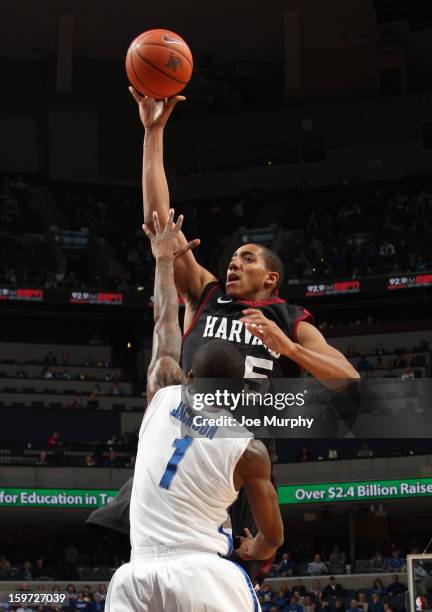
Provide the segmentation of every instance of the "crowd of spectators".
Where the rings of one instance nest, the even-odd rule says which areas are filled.
[[[432,269],[432,253],[428,238],[432,225],[432,192],[428,187],[429,179],[408,179],[403,183],[384,185],[375,189],[354,178],[345,180],[330,189],[310,189],[303,185],[296,190],[282,194],[247,193],[221,200],[209,200],[207,204],[183,203],[177,207],[185,213],[187,234],[202,239],[199,255],[205,265],[215,267],[215,241],[221,246],[238,227],[252,228],[257,224],[261,227],[273,223],[283,230],[295,232],[296,240],[284,240],[280,253],[286,267],[286,278],[288,282],[335,277],[354,278],[391,273],[423,272]],[[38,281],[47,287],[100,288],[123,290],[140,287],[151,290],[154,266],[148,243],[141,229],[142,218],[141,199],[139,189],[126,187],[111,188],[94,185],[71,185],[53,184],[51,189],[62,212],[64,229],[78,231],[85,228],[100,239],[121,265],[101,277],[88,275],[88,267],[81,269],[71,262],[62,267],[55,266],[36,281],[30,265],[26,266],[24,261],[18,269],[5,258],[0,271],[0,282],[11,284]],[[18,177],[5,179],[0,195],[0,211],[9,233],[22,231],[19,220],[23,197],[29,198],[27,185]],[[297,207],[290,205],[295,199]]]
[[[334,576],[330,577],[327,584],[323,587],[319,579],[314,580],[311,589],[306,588],[301,579],[297,579],[291,584],[285,583],[274,591],[269,583],[265,583],[257,593],[258,599],[262,608],[263,612],[353,612],[405,612],[405,599],[404,595],[407,589],[406,585],[399,581],[398,576],[394,574],[391,584],[385,588],[379,578],[375,579],[369,588],[364,588],[357,590],[348,589],[338,582]]]
[[[301,575],[319,576],[333,574],[343,574],[347,573],[347,557],[344,551],[336,544],[331,551],[322,553],[316,552],[313,557],[308,559],[306,555],[300,551],[296,552],[297,561],[293,560],[290,551],[283,551],[279,560],[273,564],[272,570],[270,575],[274,577],[289,577]],[[393,545],[388,550],[386,556],[379,548],[370,560],[369,567],[371,573],[392,573],[406,571],[406,558],[402,554],[400,547]],[[333,586],[334,576],[331,576],[327,591]],[[348,570],[352,569],[350,564]],[[320,581],[315,581],[316,585]]]

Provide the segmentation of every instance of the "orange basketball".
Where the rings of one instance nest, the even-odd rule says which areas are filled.
[[[190,80],[193,68],[193,60],[191,52],[186,42],[174,32],[162,29],[155,29],[144,32],[134,39],[128,50],[126,58],[126,69],[128,78],[133,87],[140,93],[151,98],[160,99],[173,96],[181,91]]]

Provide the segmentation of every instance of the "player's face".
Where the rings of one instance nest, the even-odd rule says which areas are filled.
[[[228,266],[226,284],[226,294],[236,299],[253,300],[264,299],[271,294],[274,284],[269,275],[271,275],[266,267],[266,263],[259,246],[254,244],[247,244],[242,246],[234,253]]]

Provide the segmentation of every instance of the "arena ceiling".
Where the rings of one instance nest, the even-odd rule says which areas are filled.
[[[60,15],[75,16],[75,52],[85,57],[114,58],[123,57],[129,43],[134,36],[147,29],[161,27],[174,30],[188,40],[196,56],[209,54],[221,59],[244,58],[254,59],[258,57],[269,60],[281,58],[283,49],[283,12],[300,9],[304,20],[309,16],[322,31],[336,27],[343,30],[348,19],[354,23],[359,17],[359,10],[364,14],[360,21],[375,23],[375,12],[373,0],[350,0],[348,8],[345,0],[275,0],[265,2],[254,0],[180,0],[166,0],[159,2],[144,0],[37,0],[2,0],[0,26],[0,57],[31,57],[38,58],[54,53],[56,48],[57,22]],[[342,25],[334,25],[339,19]]]

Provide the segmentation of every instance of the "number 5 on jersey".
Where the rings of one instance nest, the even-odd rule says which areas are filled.
[[[186,451],[192,443],[193,438],[189,436],[185,436],[184,438],[179,439],[175,439],[172,445],[175,449],[175,450],[168,463],[165,471],[160,481],[159,486],[168,490],[177,471],[178,466]]]

